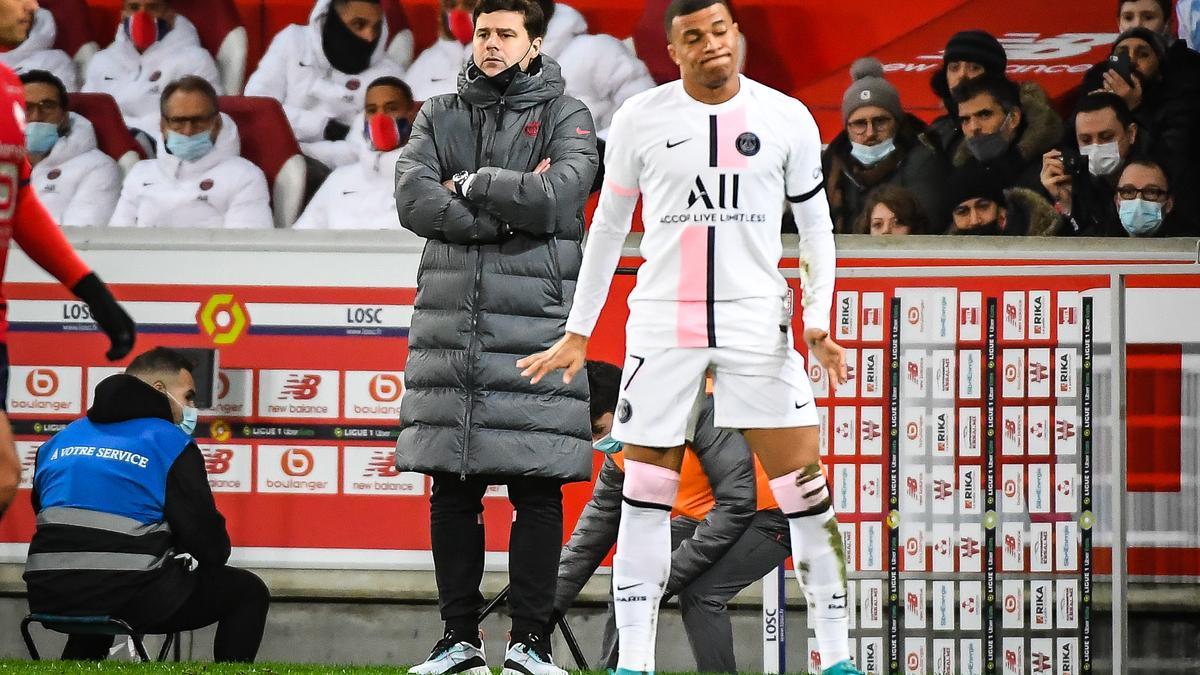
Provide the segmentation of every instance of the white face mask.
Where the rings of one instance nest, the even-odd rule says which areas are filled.
[[[1098,143],[1080,147],[1080,153],[1088,158],[1089,162],[1088,168],[1091,174],[1098,177],[1109,176],[1117,170],[1122,162],[1118,143],[1114,141],[1107,143]]]

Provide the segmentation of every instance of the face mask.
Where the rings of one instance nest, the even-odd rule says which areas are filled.
[[[612,438],[611,433],[593,443],[593,448],[598,451],[606,455],[611,455],[621,451],[623,448],[623,443]]]
[[[26,125],[25,131],[27,148],[30,153],[40,155],[48,154],[59,139],[58,127],[54,124],[43,122],[31,122]]]
[[[465,10],[452,10],[446,14],[445,18],[447,27],[452,36],[460,43],[464,45],[471,43],[474,33],[474,28],[472,14]]]
[[[406,144],[411,133],[411,124],[407,118],[401,117],[391,117],[384,113],[378,113],[368,119],[363,132],[364,138],[370,143],[372,148],[380,152],[388,152]]]
[[[895,149],[895,143],[894,138],[890,138],[874,146],[869,146],[853,142],[851,142],[851,153],[852,157],[865,166],[871,166],[880,162],[892,153]]]
[[[353,32],[342,20],[336,11],[331,7],[326,15],[322,31],[322,49],[331,65],[340,72],[353,75],[361,73],[369,68],[382,31],[370,42],[365,41]]]
[[[194,433],[198,423],[198,409],[192,406],[185,406],[169,393],[164,390],[163,393],[167,395],[170,399],[180,406],[182,411],[182,420],[176,426],[190,436]]]
[[[211,131],[204,131],[190,136],[168,130],[165,143],[168,151],[182,161],[189,162],[195,161],[203,157],[213,150],[214,144]]]
[[[137,50],[142,53],[167,34],[171,28],[166,19],[154,17],[144,10],[140,10],[127,17],[122,23],[123,29]]]
[[[1120,166],[1121,158],[1117,141],[1107,143],[1087,145],[1080,148],[1081,155],[1088,157],[1089,163],[1088,167],[1091,174],[1098,177],[1109,176]]]
[[[989,163],[1003,156],[1008,150],[1011,144],[1009,139],[1005,137],[1003,128],[993,133],[975,136],[965,139],[968,149],[978,162]],[[1007,115],[1002,125],[1007,123]]]
[[[1119,207],[1119,217],[1124,228],[1130,235],[1135,237],[1152,235],[1160,226],[1163,219],[1163,207],[1161,203],[1136,198],[1131,200],[1121,200]]]

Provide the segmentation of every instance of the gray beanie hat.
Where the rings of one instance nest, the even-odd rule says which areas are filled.
[[[853,112],[859,108],[870,105],[877,106],[890,112],[898,123],[904,116],[898,92],[895,87],[884,78],[884,71],[881,62],[873,57],[865,57],[857,60],[852,64],[850,71],[853,82],[844,94],[842,106],[843,121],[847,120]]]

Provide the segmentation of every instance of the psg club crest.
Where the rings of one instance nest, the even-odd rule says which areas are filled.
[[[533,121],[526,124],[524,128],[524,132],[527,136],[532,137],[536,137],[540,130],[540,121]]]
[[[49,180],[54,180],[58,179],[61,175],[61,170],[57,168],[52,170],[46,175]]]
[[[738,152],[743,155],[749,157],[756,155],[760,151],[761,143],[759,137],[755,134],[751,132],[744,132],[737,137],[735,145]]]
[[[214,181],[211,179],[205,179],[198,185],[202,191],[207,191],[211,189],[214,185]]]
[[[618,420],[622,423],[626,423],[630,420],[632,413],[631,405],[627,399],[621,399],[618,404],[617,409],[617,414]]]

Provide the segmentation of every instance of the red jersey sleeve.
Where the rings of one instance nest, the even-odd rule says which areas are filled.
[[[20,247],[35,262],[68,288],[72,288],[85,276],[90,273],[90,269],[74,249],[41,202],[33,188],[28,183],[28,163],[26,163],[26,176],[19,190],[17,206],[13,221],[13,237]]]

